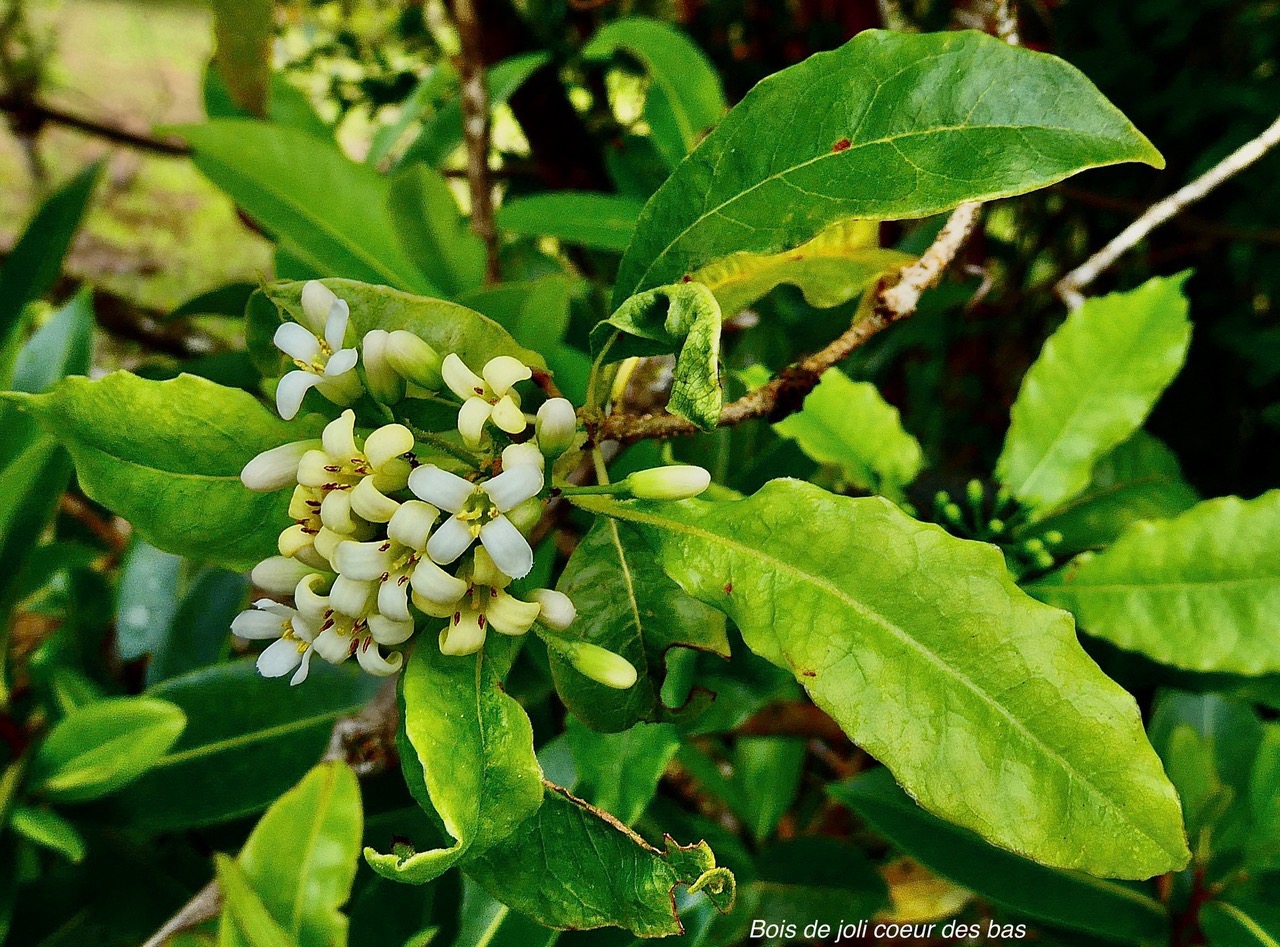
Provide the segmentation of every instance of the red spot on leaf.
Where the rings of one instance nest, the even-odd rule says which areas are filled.
[[[724,585],[724,591],[726,595],[732,594],[733,586],[731,582]]]
[[[682,283],[687,283],[692,282],[693,279],[691,275],[686,274],[682,278]]]
[[[850,148],[852,144],[850,138],[842,138],[835,142],[832,148],[832,152],[841,152]]]

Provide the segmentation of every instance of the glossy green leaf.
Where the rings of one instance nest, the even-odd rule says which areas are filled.
[[[314,417],[286,424],[249,394],[188,375],[161,382],[146,381],[123,371],[96,381],[71,377],[44,395],[23,397],[17,402],[68,448],[75,463],[79,484],[88,496],[130,521],[142,537],[159,548],[241,571],[275,553],[277,536],[287,517],[288,491],[262,495],[248,491],[239,480],[244,465],[261,451],[292,441],[318,436],[319,425]]]
[[[390,214],[405,253],[433,285],[450,297],[480,286],[484,280],[485,262],[485,245],[469,228],[445,179],[438,171],[418,162],[405,168],[392,177],[389,190]]]
[[[139,780],[114,798],[129,821],[152,829],[176,829],[220,823],[259,812],[297,782],[325,751],[335,722],[342,717],[355,715],[372,697],[381,682],[351,667],[331,668],[317,662],[304,687],[292,688],[275,679],[263,679],[257,672],[252,658],[201,669],[164,681],[146,692],[180,707],[189,721],[181,739]]]
[[[452,63],[445,59],[431,66],[407,97],[402,100],[394,120],[377,128],[372,135],[365,162],[376,167],[390,156],[410,128],[418,125],[424,117],[433,115],[447,96],[457,94],[458,74]]]
[[[1036,597],[1074,612],[1082,629],[1125,649],[1139,651],[1157,661],[1187,670],[1257,675],[1280,671],[1280,642],[1274,619],[1280,609],[1280,491],[1273,491],[1246,502],[1232,496],[1206,501],[1172,519],[1134,523],[1104,552],[1082,554],[1058,572],[1027,587]]]
[[[1272,871],[1280,870],[1280,724],[1272,722],[1266,725],[1253,765],[1250,770],[1249,800],[1252,831],[1247,842],[1249,866],[1257,870]]]
[[[18,806],[9,818],[9,826],[20,836],[43,847],[59,853],[72,863],[79,863],[84,859],[86,851],[83,838],[73,825],[52,810]]]
[[[598,324],[591,332],[591,350],[599,363],[606,364],[637,356],[676,354],[673,378],[667,410],[688,420],[705,430],[714,430],[719,418],[724,396],[719,381],[719,355],[721,335],[721,310],[713,294],[700,283],[686,282],[650,290],[627,299],[608,319]]]
[[[432,880],[459,862],[472,860],[512,833],[542,802],[541,772],[534,754],[532,727],[521,705],[500,688],[500,674],[488,650],[466,657],[444,655],[429,643],[413,652],[401,684],[402,727],[407,744],[404,762],[407,775],[412,767],[421,774],[420,803],[438,814],[454,844],[422,852],[381,854],[366,847],[365,859],[380,874],[392,879],[421,884]]]
[[[214,60],[231,99],[238,108],[251,115],[265,116],[271,83],[271,47],[275,27],[272,0],[214,0],[213,7],[216,46]]]
[[[636,221],[643,207],[643,203],[624,196],[583,192],[557,192],[515,198],[503,204],[496,215],[499,228],[516,235],[552,237],[564,243],[620,253],[625,250],[634,232]]]
[[[540,809],[510,836],[467,865],[465,871],[498,900],[550,927],[581,930],[610,926],[626,928],[638,936],[652,937],[683,933],[675,910],[674,890],[681,884],[702,892],[724,911],[734,899],[734,879],[726,869],[716,867],[712,852],[705,842],[683,848],[667,837],[665,852],[654,848],[617,821],[550,784]]]
[[[718,73],[706,55],[681,31],[663,21],[646,17],[626,17],[608,23],[598,30],[582,53],[588,59],[605,59],[620,51],[639,61],[650,78],[644,113],[655,141],[668,166],[674,167],[694,149],[704,136],[724,115],[727,105]]]
[[[326,141],[301,130],[247,119],[219,119],[174,129],[192,145],[194,165],[292,253],[321,273],[385,284],[409,291],[436,294],[439,290],[409,261],[401,247],[389,206],[389,182],[367,166],[350,161],[333,141]]]
[[[219,947],[299,947],[272,916],[238,864],[224,855],[215,855],[216,874],[223,900],[223,908],[217,943]]]
[[[1188,858],[1177,799],[1143,733],[1134,699],[1103,675],[1079,647],[1069,615],[1036,602],[1015,587],[996,548],[952,537],[936,526],[918,523],[881,498],[848,499],[797,481],[778,480],[744,501],[659,503],[576,497],[576,505],[629,523],[645,538],[663,567],[687,592],[730,615],[753,650],[789,671],[853,740],[887,765],[925,808],[1013,851],[1052,866],[1084,869],[1099,875],[1141,878],[1182,867]]]
[[[875,221],[847,220],[835,223],[801,246],[775,253],[735,253],[701,268],[691,274],[693,280],[705,284],[713,291],[726,314],[735,315],[783,283],[796,286],[810,305],[819,308],[830,308],[852,300],[874,283],[883,273],[900,268],[914,259],[910,254],[878,247],[879,224]]]
[[[116,615],[117,647],[123,660],[132,661],[160,650],[177,610],[183,562],[182,557],[159,549],[142,540],[134,539],[121,564],[116,596]]]
[[[772,835],[782,817],[795,802],[803,774],[806,751],[804,740],[784,737],[740,737],[735,744],[733,759],[733,782],[737,789],[735,809],[744,822],[746,828],[758,844]]]
[[[994,848],[973,833],[937,819],[914,803],[894,782],[887,770],[881,769],[828,788],[833,797],[851,808],[898,848],[935,873],[972,890],[993,903],[1036,920],[1129,943],[1167,939],[1169,919],[1161,902],[1129,885],[1080,873],[1051,868]]]
[[[572,713],[596,731],[624,731],[639,721],[663,721],[671,716],[661,697],[667,652],[674,647],[695,648],[728,657],[729,647],[723,615],[688,596],[663,572],[631,530],[612,521],[600,521],[582,538],[562,573],[557,588],[569,596],[582,617],[564,634],[578,637],[622,655],[638,670],[638,683],[621,692],[592,681],[573,669],[554,649],[549,650],[552,674],[558,693]]]
[[[566,729],[578,776],[574,791],[579,793],[592,805],[609,813],[626,825],[634,825],[656,794],[659,781],[681,744],[675,725],[640,723],[621,733],[599,733],[591,730],[573,718],[569,718]]]
[[[95,320],[92,291],[87,288],[78,292],[51,318],[36,330],[19,351],[15,362],[11,389],[18,391],[42,394],[67,375],[86,374],[91,364]]]
[[[245,575],[211,567],[195,577],[182,598],[164,637],[163,646],[153,653],[147,667],[147,682],[164,680],[214,664],[224,652],[228,643],[226,632],[235,616],[246,606],[250,584]]]
[[[1186,356],[1191,331],[1186,298],[1182,292],[1185,275],[1151,279],[1136,290],[1089,299],[1049,338],[1036,362],[1029,368],[1012,411],[1012,422],[996,468],[997,477],[1023,503],[1047,514],[1086,488],[1097,461],[1138,431],[1161,393],[1178,373]]]
[[[1215,901],[1202,908],[1199,917],[1200,925],[1211,947],[1280,947],[1280,911],[1275,906],[1247,903],[1235,904],[1225,901]]]
[[[20,448],[21,441],[7,442],[15,452],[9,464],[0,469],[0,616],[6,615],[14,597],[19,593],[22,566],[38,543],[42,533],[71,477],[72,464],[65,450],[49,436],[37,436]]]
[[[1144,431],[1139,431],[1095,464],[1088,487],[1034,525],[1037,532],[1057,529],[1064,539],[1054,550],[1074,552],[1109,545],[1127,527],[1138,520],[1169,518],[1190,509],[1200,500],[1196,492],[1183,478],[1177,459],[1161,441]]]
[[[151,697],[122,697],[102,700],[74,710],[56,725],[41,744],[32,764],[30,777],[32,788],[43,797],[58,802],[81,802],[109,794],[136,780],[159,761],[180,736],[186,724],[185,714],[176,705]]]
[[[618,274],[614,305],[639,291],[670,283],[735,252],[776,253],[801,245],[835,222],[848,219],[897,219],[930,216],[971,200],[988,200],[1034,190],[1091,167],[1129,161],[1163,164],[1158,152],[1072,65],[971,31],[917,34],[865,31],[837,50],[815,55],[758,83],[648,203]]]
[[[362,826],[361,793],[354,774],[345,763],[329,762],[317,765],[297,785],[279,798],[260,819],[238,856],[237,863],[247,881],[277,924],[298,947],[339,947],[347,942],[347,919],[339,909],[348,899],[358,863]],[[224,915],[223,926],[231,920]]]

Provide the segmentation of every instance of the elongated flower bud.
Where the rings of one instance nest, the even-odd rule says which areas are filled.
[[[365,334],[362,344],[364,364],[368,390],[375,400],[383,404],[395,404],[405,396],[405,380],[391,365],[387,356],[389,334],[386,330],[376,329]]]
[[[531,600],[542,607],[537,620],[554,631],[562,631],[568,628],[576,618],[576,609],[571,599],[563,593],[553,589],[537,589],[528,594]]]
[[[658,500],[678,500],[694,497],[702,493],[710,483],[710,473],[702,467],[691,465],[673,465],[634,472],[624,481],[631,492],[636,498]]]
[[[564,398],[553,398],[546,401],[537,412],[535,427],[538,446],[547,457],[557,457],[564,453],[572,444],[577,431],[577,417],[571,402]]]
[[[548,643],[563,655],[575,669],[587,677],[601,684],[615,689],[624,690],[635,684],[637,677],[636,669],[624,658],[604,648],[584,642],[562,642],[548,639]]]
[[[320,440],[309,440],[289,443],[262,452],[248,462],[241,472],[241,480],[248,489],[258,492],[271,492],[295,484],[300,461],[307,452],[320,446]]]
[[[392,368],[407,380],[427,389],[438,390],[443,386],[441,371],[442,359],[435,349],[419,337],[406,330],[395,330],[388,333],[384,350],[385,358]]]
[[[295,588],[304,577],[316,574],[316,570],[302,562],[282,556],[274,556],[263,561],[254,567],[251,573],[251,580],[255,586],[269,593],[279,595],[292,595]]]

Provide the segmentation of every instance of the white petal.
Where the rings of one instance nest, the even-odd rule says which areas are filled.
[[[539,493],[544,485],[543,465],[517,464],[495,477],[480,484],[480,488],[488,495],[500,512],[504,513]]]
[[[475,585],[488,586],[494,589],[503,589],[512,582],[511,577],[499,570],[488,551],[482,545],[475,548],[473,555],[473,560],[470,578]]]
[[[404,458],[394,457],[381,465],[372,476],[375,485],[381,492],[389,493],[405,489],[410,474],[414,468]]]
[[[330,311],[333,304],[337,299],[336,295],[319,281],[312,280],[304,284],[301,295],[301,302],[305,318],[314,330],[314,334],[318,336],[322,334]]]
[[[317,574],[312,574],[299,581],[294,590],[294,600],[298,611],[305,619],[317,624],[321,623],[330,607],[329,598],[317,592],[316,587],[325,581],[324,577]]]
[[[516,466],[529,465],[542,470],[545,462],[541,452],[536,445],[531,442],[527,442],[520,444],[512,444],[504,449],[501,456],[502,462],[502,467],[504,471]]]
[[[465,444],[472,449],[479,447],[483,441],[485,425],[491,416],[493,407],[481,397],[471,397],[464,402],[459,411],[457,425]]]
[[[364,453],[370,464],[375,469],[380,468],[392,459],[414,450],[414,437],[408,428],[400,424],[387,424],[372,432],[365,441]]]
[[[411,576],[412,588],[418,597],[441,606],[453,606],[467,590],[466,582],[446,572],[428,558],[420,559]]]
[[[425,549],[430,558],[441,565],[447,565],[457,560],[471,545],[474,539],[468,524],[453,516],[433,532]]]
[[[334,379],[354,369],[358,362],[359,357],[358,352],[355,348],[337,349],[326,362],[324,372],[325,378]]]
[[[325,373],[316,388],[324,397],[335,405],[344,406],[350,405],[360,397],[364,390],[359,377],[352,369],[338,374]]]
[[[528,422],[522,411],[509,394],[504,396],[493,406],[491,416],[493,421],[496,426],[508,434],[517,434],[525,430]]]
[[[326,661],[332,664],[340,664],[350,657],[352,641],[351,637],[342,633],[334,626],[319,634],[311,647]]]
[[[231,632],[242,639],[259,640],[279,638],[285,630],[285,623],[280,616],[262,610],[247,610],[240,613],[231,621]]]
[[[314,537],[312,544],[317,552],[327,563],[332,562],[338,545],[343,542],[351,540],[352,536],[335,532],[327,527],[322,527]]]
[[[322,492],[314,488],[300,484],[293,489],[288,510],[289,517],[294,520],[309,520],[316,514],[323,498]]]
[[[370,638],[366,638],[356,652],[359,663],[363,670],[372,675],[381,677],[390,676],[398,672],[403,662],[402,655],[398,652],[392,652],[384,658],[381,652],[379,645]]]
[[[415,627],[411,620],[394,620],[380,614],[370,615],[368,622],[369,631],[374,641],[381,645],[392,646],[402,643],[412,636]]]
[[[336,533],[347,535],[353,532],[356,525],[351,516],[351,492],[346,490],[331,490],[325,496],[322,502],[320,515],[323,525]]]
[[[415,592],[412,596],[413,605],[424,614],[436,618],[451,618],[456,609],[457,602],[446,605],[434,603],[420,596]]]
[[[533,564],[533,552],[527,540],[506,517],[500,515],[482,526],[479,538],[498,568],[503,572],[515,579],[522,578],[531,571]]]
[[[300,665],[290,681],[290,686],[296,686],[304,682],[308,675],[310,662],[314,649],[308,648],[302,655]]]
[[[351,492],[350,505],[351,509],[362,518],[373,523],[388,523],[401,505],[396,501],[387,497],[377,489],[372,477],[364,477]]]
[[[300,551],[312,547],[314,542],[314,537],[305,531],[302,525],[296,524],[283,530],[278,537],[278,550],[283,557],[290,558],[300,558]]]
[[[291,358],[307,364],[312,364],[320,353],[320,342],[316,335],[303,326],[293,322],[287,322],[280,325],[274,333],[273,341],[277,348]]]
[[[539,615],[541,608],[539,604],[521,601],[506,593],[500,591],[490,599],[486,615],[492,627],[500,633],[510,636],[518,636],[527,632]]]
[[[431,529],[439,516],[439,510],[430,504],[419,500],[410,500],[401,504],[389,521],[387,527],[387,534],[389,538],[409,548],[420,551],[424,549]]]
[[[329,596],[330,604],[334,611],[352,618],[361,618],[367,614],[372,603],[376,583],[371,581],[359,581],[340,575],[335,580]]]
[[[346,462],[358,456],[359,452],[354,439],[355,413],[348,409],[337,418],[327,424],[322,433],[324,450],[332,463]]]
[[[333,352],[342,348],[349,321],[350,311],[349,306],[345,301],[335,297],[326,316],[324,334],[326,343]]]
[[[481,616],[471,609],[466,609],[455,613],[444,630],[440,633],[439,646],[442,654],[456,656],[474,653],[484,645],[485,632],[480,622]]]
[[[361,344],[366,378],[371,395],[378,401],[384,404],[394,404],[403,398],[406,390],[404,378],[395,371],[386,358],[387,339],[389,334],[386,330],[376,329],[366,333]]]
[[[444,359],[441,366],[441,372],[444,382],[457,397],[464,400],[484,393],[484,381],[467,367],[455,353],[450,353]]]
[[[571,599],[560,591],[549,589],[538,589],[531,592],[529,597],[542,607],[538,620],[552,630],[562,631],[568,628],[576,618],[576,609]]]
[[[371,542],[361,542],[346,541],[338,544],[333,557],[334,565],[338,572],[349,579],[360,581],[372,581],[378,579],[391,568],[393,560],[393,552],[388,541],[375,540]]]
[[[299,581],[314,572],[310,567],[293,559],[280,556],[274,556],[261,562],[254,567],[250,574],[253,585],[267,592],[278,595],[287,595],[292,594]]]
[[[303,655],[299,650],[299,643],[289,639],[280,639],[269,646],[260,654],[257,660],[257,669],[262,676],[269,678],[281,677],[291,672],[301,663]]]
[[[429,464],[417,467],[408,477],[408,487],[419,499],[424,500],[447,512],[456,513],[462,509],[475,491],[475,486],[467,480],[433,465]]]
[[[301,486],[313,488],[318,488],[334,480],[334,473],[325,469],[332,462],[324,450],[309,450],[301,459],[298,466],[297,475],[298,481]],[[311,499],[323,499],[317,495]]]
[[[389,580],[381,583],[379,589],[377,599],[377,608],[379,613],[387,619],[397,622],[409,621],[411,617],[408,607],[408,595],[409,587],[407,582],[402,584],[399,580],[400,576],[392,576]],[[370,623],[376,616],[370,616]]]
[[[307,391],[321,382],[319,376],[303,370],[293,370],[283,376],[277,385],[276,398],[278,414],[285,420],[292,420],[297,414]]]
[[[309,644],[314,640],[319,629],[322,625],[323,619],[317,619],[314,623],[307,617],[300,613],[294,615],[290,623],[294,636]]]
[[[531,369],[513,356],[496,356],[486,363],[482,370],[482,375],[490,390],[496,395],[504,395],[517,383],[531,378],[532,374]]]
[[[241,473],[241,480],[248,489],[260,492],[271,492],[296,483],[298,464],[306,453],[320,444],[316,441],[297,441],[279,446],[260,453],[245,465]]]

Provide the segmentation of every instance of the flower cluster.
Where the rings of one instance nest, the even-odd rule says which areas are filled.
[[[292,487],[288,526],[279,534],[278,553],[252,570],[253,583],[269,595],[235,618],[231,630],[242,638],[274,641],[259,655],[258,668],[268,678],[291,674],[294,685],[306,679],[313,653],[336,665],[354,656],[365,671],[382,677],[397,672],[404,661],[399,649],[424,625],[442,623],[437,645],[445,655],[467,655],[482,649],[489,630],[518,637],[540,622],[547,637],[579,670],[610,686],[629,687],[636,670],[619,656],[585,643],[556,639],[577,617],[572,602],[561,592],[539,588],[523,599],[509,592],[510,583],[531,573],[535,556],[526,535],[542,514],[551,462],[573,444],[578,429],[575,411],[565,398],[548,398],[532,418],[524,414],[516,385],[531,378],[531,368],[508,355],[493,357],[475,374],[456,353],[440,358],[427,342],[406,331],[370,331],[356,347],[345,347],[351,314],[347,304],[318,282],[304,287],[300,304],[306,323],[285,322],[275,334],[276,344],[297,366],[278,383],[277,405],[282,418],[295,418],[310,388],[346,410],[325,426],[320,438],[288,443],[261,453],[247,464],[240,477],[247,488],[264,493]],[[409,427],[395,421],[360,434],[357,414],[387,417],[391,403],[444,388],[459,398],[455,440],[422,432],[425,448]],[[651,484],[642,476],[632,496],[690,496],[707,486],[704,472],[695,467],[644,472],[658,478]],[[429,452],[438,463],[422,462]]]

